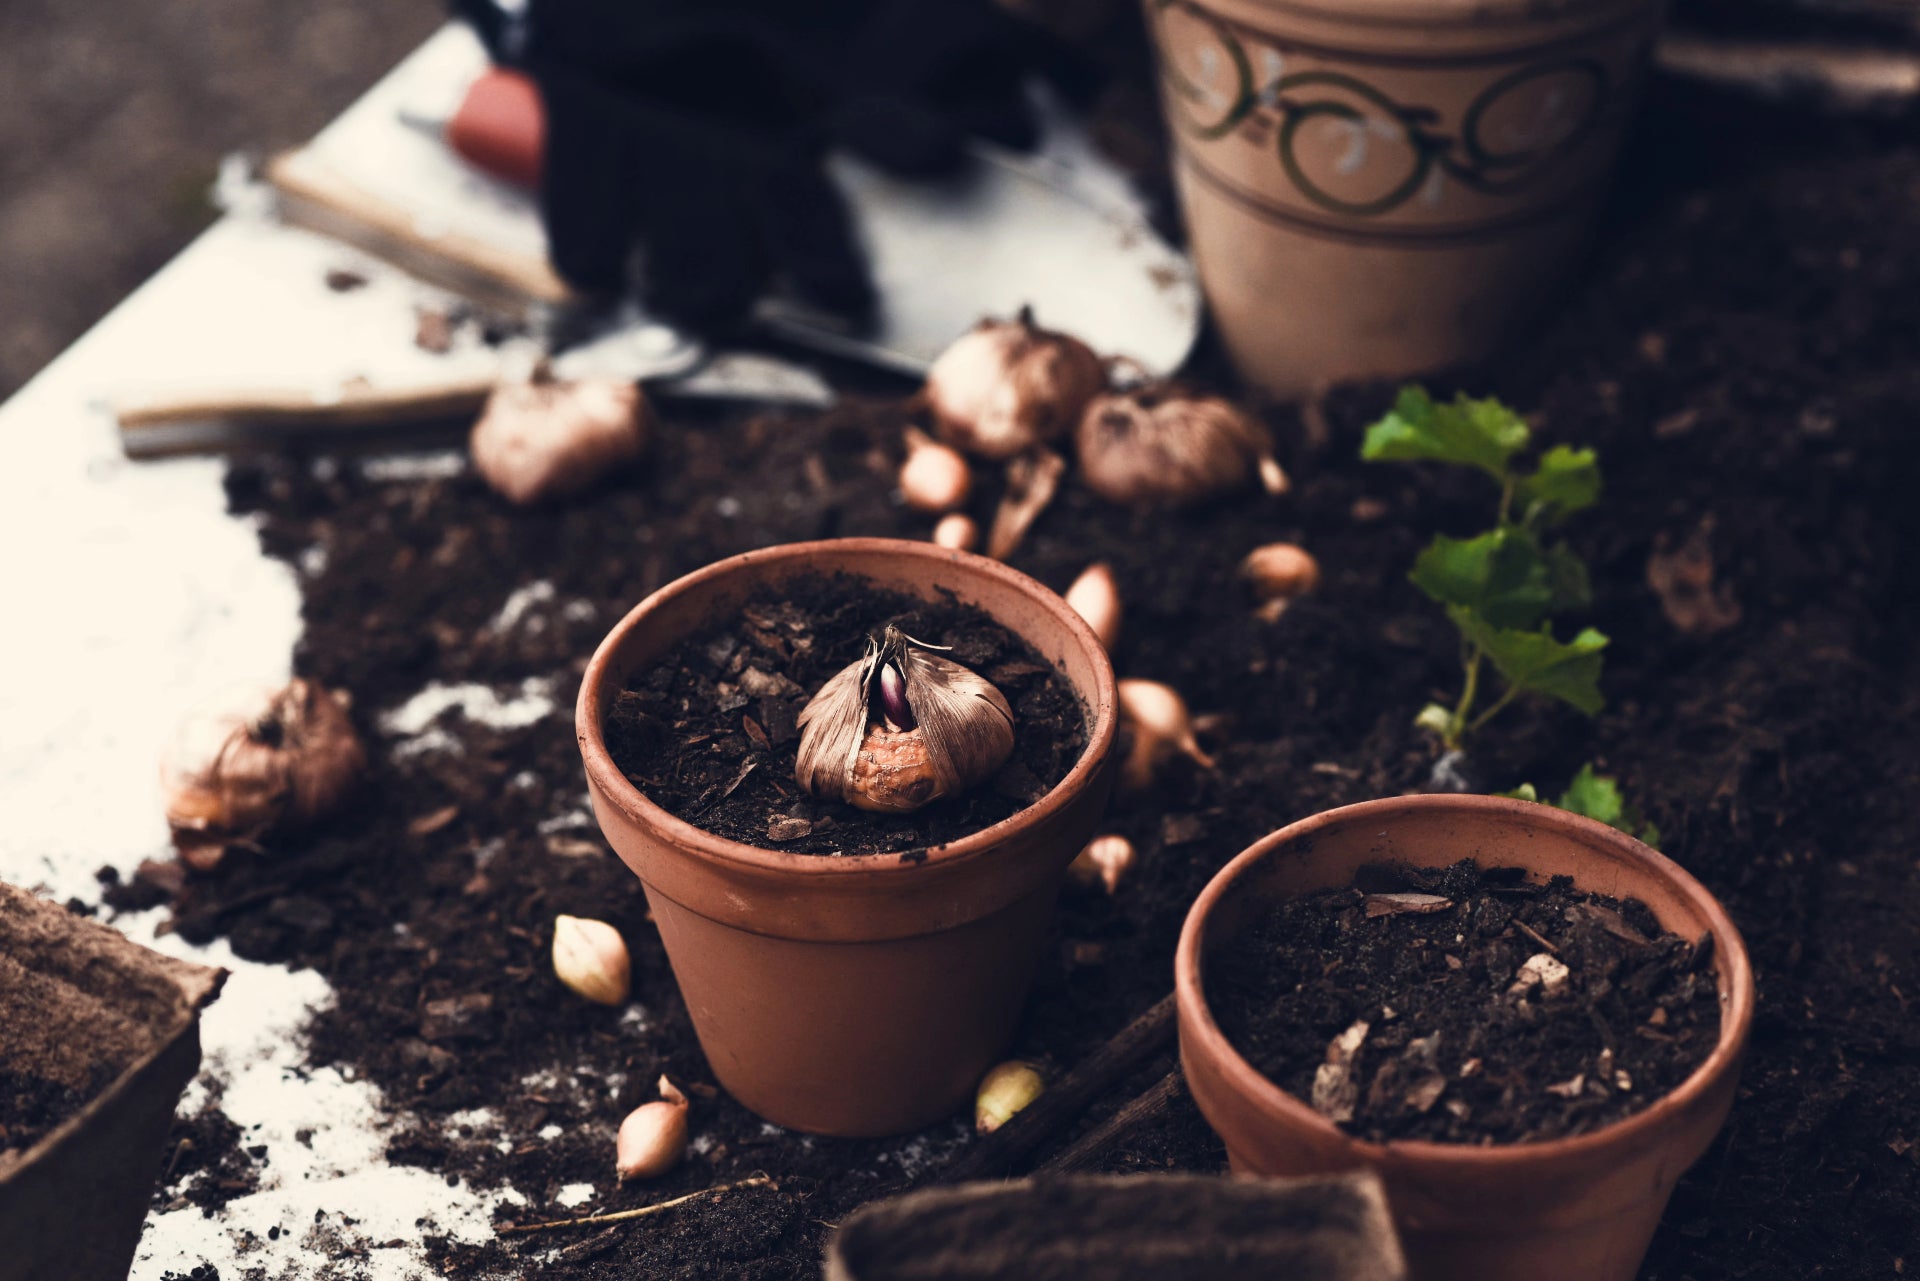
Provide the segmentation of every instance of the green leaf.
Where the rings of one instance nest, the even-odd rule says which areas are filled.
[[[1624,813],[1625,803],[1616,781],[1610,777],[1598,774],[1590,762],[1582,767],[1567,789],[1554,803],[1559,808],[1617,827]]]
[[[1634,836],[1645,844],[1657,846],[1661,835],[1657,826],[1646,822],[1638,809],[1627,802],[1615,779],[1596,772],[1592,764],[1588,763],[1582,767],[1567,789],[1554,804],[1559,808],[1594,819]]]
[[[1465,541],[1438,535],[1419,556],[1409,576],[1416,586],[1436,602],[1472,609],[1495,628],[1531,629],[1543,621],[1557,600],[1551,567],[1532,534],[1510,525]]]
[[[1521,511],[1530,518],[1554,523],[1597,502],[1601,491],[1601,479],[1596,453],[1592,448],[1577,449],[1558,444],[1543,456],[1535,473],[1520,480],[1516,489]]]
[[[1539,804],[1539,797],[1533,783],[1523,783],[1518,787],[1508,791],[1496,793],[1498,797],[1518,799]]]
[[[1593,628],[1584,629],[1569,642],[1559,642],[1545,627],[1537,631],[1497,628],[1470,609],[1453,604],[1448,611],[1457,628],[1472,643],[1478,645],[1508,683],[1522,691],[1559,699],[1588,715],[1595,715],[1605,704],[1598,687],[1607,637]]]
[[[1553,613],[1586,608],[1591,602],[1591,587],[1587,566],[1565,542],[1555,544],[1545,552],[1546,575],[1551,600],[1549,611]]]
[[[1461,394],[1450,404],[1437,403],[1418,385],[1403,387],[1391,412],[1368,428],[1361,455],[1368,461],[1438,461],[1479,467],[1504,484],[1509,478],[1508,464],[1513,454],[1527,445],[1531,432],[1522,418],[1496,400],[1473,400]]]

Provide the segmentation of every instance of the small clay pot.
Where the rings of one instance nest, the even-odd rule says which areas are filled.
[[[824,1281],[990,1281],[1043,1275],[1051,1281],[1397,1281],[1406,1275],[1378,1179],[1364,1172],[1296,1180],[1229,1180],[1191,1173],[1049,1177],[931,1189],[864,1206],[844,1221],[828,1243]]]
[[[1380,1175],[1416,1281],[1631,1281],[1679,1176],[1708,1147],[1732,1104],[1753,1013],[1754,983],[1743,941],[1722,907],[1696,880],[1660,853],[1605,825],[1547,806],[1481,795],[1420,795],[1375,801],[1323,812],[1273,833],[1237,856],[1206,887],[1187,916],[1175,960],[1181,1058],[1192,1095],[1240,1173],[1289,1176],[1366,1167]],[[1684,1083],[1643,1111],[1575,1138],[1487,1147],[1414,1141],[1374,1144],[1350,1136],[1257,1071],[1227,1041],[1206,1004],[1203,982],[1207,954],[1276,899],[1347,885],[1363,864],[1393,861],[1440,867],[1467,857],[1489,866],[1522,866],[1534,880],[1567,874],[1581,890],[1644,901],[1667,930],[1689,939],[1710,932],[1722,1006],[1720,1038],[1713,1052]]]
[[[28,1148],[0,1151],[0,1281],[125,1281],[137,1246],[176,1104],[199,1064],[198,1011],[216,996],[226,972],[161,956],[100,925],[10,885],[0,884],[0,1067],[84,1092],[105,1071],[113,1079],[83,1107]]]
[[[1093,833],[1110,793],[1116,722],[1115,681],[1104,649],[1082,618],[1057,595],[998,561],[925,543],[877,539],[845,539],[774,547],[725,559],[668,585],[640,604],[603,640],[586,671],[577,707],[577,732],[597,821],[616,852],[639,876],[698,1036],[717,1079],[750,1110],[784,1127],[830,1135],[879,1136],[920,1129],[961,1106],[1011,1037],[1067,866]],[[818,857],[727,841],[667,812],[640,793],[612,761],[604,741],[604,715],[631,675],[656,663],[683,638],[735,612],[750,596],[796,575],[843,574],[932,602],[944,592],[983,610],[1056,665],[1077,693],[1086,714],[1088,745],[1066,778],[1027,809],[960,840],[912,854]]]
[[[1639,90],[1664,5],[1654,0],[1145,0],[1176,157],[1176,179],[1202,285],[1230,356],[1246,379],[1288,398],[1349,378],[1410,375],[1483,356],[1556,294],[1588,240],[1625,123]]]

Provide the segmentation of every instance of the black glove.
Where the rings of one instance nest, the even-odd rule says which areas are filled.
[[[497,61],[524,69],[538,83],[545,107],[547,140],[541,201],[554,266],[572,285],[593,293],[618,293],[629,287],[634,249],[643,248],[642,295],[652,310],[700,327],[737,320],[772,283],[790,288],[804,300],[858,321],[873,305],[872,286],[843,201],[820,164],[828,147],[840,145],[904,177],[936,177],[963,165],[968,134],[1024,150],[1036,141],[1023,81],[1037,70],[1079,97],[1090,79],[1069,53],[989,0],[531,0],[525,14],[506,19],[485,0],[453,0],[482,34]]]

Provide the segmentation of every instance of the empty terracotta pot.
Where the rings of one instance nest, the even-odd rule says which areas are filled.
[[[1553,296],[1584,247],[1662,15],[1659,0],[1146,0],[1176,157],[1176,178],[1201,282],[1227,349],[1244,377],[1283,396],[1297,396],[1343,378],[1410,375],[1484,355]]]
[[[1105,650],[1083,620],[1056,594],[997,561],[916,541],[845,539],[775,547],[728,558],[670,584],[641,603],[605,638],[587,668],[577,707],[577,731],[596,817],[615,851],[639,876],[697,1033],[716,1077],[742,1104],[781,1126],[824,1134],[873,1137],[919,1129],[960,1107],[1011,1037],[1066,868],[1100,820],[1111,786],[1116,720],[1115,682]],[[755,847],[721,838],[666,812],[639,792],[614,764],[603,739],[604,714],[631,674],[651,666],[688,634],[708,627],[762,589],[802,574],[842,574],[933,601],[944,591],[983,610],[1058,666],[1086,710],[1088,746],[1065,779],[1032,806],[969,837],[913,855],[816,856]]]
[[[1480,795],[1427,795],[1378,800],[1321,813],[1271,834],[1235,858],[1206,887],[1187,916],[1175,961],[1181,1059],[1194,1100],[1225,1144],[1235,1172],[1288,1176],[1366,1167],[1380,1175],[1416,1281],[1631,1281],[1679,1176],[1708,1146],[1730,1109],[1753,1014],[1754,986],[1744,944],[1723,908],[1701,885],[1669,859],[1619,831],[1551,807]],[[1348,885],[1360,866],[1381,861],[1443,866],[1466,857],[1488,866],[1523,866],[1535,880],[1566,874],[1583,890],[1644,901],[1667,930],[1691,939],[1711,932],[1722,1007],[1720,1038],[1711,1055],[1680,1087],[1633,1116],[1573,1138],[1487,1147],[1421,1142],[1368,1143],[1350,1136],[1258,1072],[1229,1044],[1208,1009],[1203,985],[1207,953],[1274,899]]]
[[[1039,1276],[1058,1281],[1405,1281],[1404,1265],[1377,1179],[1364,1172],[1296,1180],[1229,1180],[1194,1174],[1077,1175],[964,1184],[928,1189],[866,1205],[842,1222],[825,1251],[825,1281],[996,1281]]]
[[[0,1281],[124,1281],[133,1259],[176,1105],[199,1063],[198,1011],[216,996],[226,972],[162,956],[105,927],[10,885],[0,884],[0,1071],[84,1094],[106,1079],[90,1101],[25,1149],[0,1147]]]

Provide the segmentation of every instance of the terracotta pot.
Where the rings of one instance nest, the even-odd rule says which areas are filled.
[[[114,1077],[90,1102],[27,1149],[0,1150],[0,1281],[125,1281],[136,1248],[176,1104],[199,1063],[198,1011],[216,996],[226,972],[161,956],[104,927],[10,885],[0,884],[0,1070],[22,1071],[81,1092],[89,1088],[102,1062]]]
[[[1743,941],[1722,907],[1698,882],[1664,856],[1612,828],[1550,807],[1480,795],[1424,795],[1374,801],[1321,813],[1273,833],[1235,858],[1205,888],[1188,915],[1176,955],[1176,990],[1183,1066],[1194,1100],[1225,1144],[1234,1170],[1258,1175],[1295,1175],[1367,1166],[1382,1177],[1415,1281],[1631,1281],[1680,1174],[1705,1151],[1730,1109],[1753,1014],[1754,984]],[[1719,1042],[1709,1058],[1679,1087],[1640,1113],[1574,1138],[1490,1147],[1424,1142],[1368,1143],[1349,1136],[1255,1070],[1226,1040],[1207,1007],[1202,983],[1207,952],[1276,898],[1347,885],[1362,864],[1395,861],[1441,866],[1470,856],[1489,866],[1522,866],[1536,879],[1568,874],[1581,889],[1645,902],[1666,929],[1687,938],[1711,932],[1723,1012]]]
[[[930,1189],[867,1205],[848,1217],[830,1239],[825,1256],[825,1281],[999,1281],[1042,1274],[1051,1281],[1270,1281],[1402,1281],[1406,1273],[1378,1180],[1365,1172],[1297,1180],[1226,1180],[1192,1173],[1048,1177]]]
[[[1176,152],[1176,176],[1200,278],[1228,352],[1246,379],[1284,396],[1299,396],[1341,379],[1412,374],[1483,356],[1552,297],[1584,247],[1663,12],[1659,0],[1146,0]]]
[[[670,584],[639,605],[604,640],[587,668],[577,707],[577,730],[596,816],[614,850],[639,876],[697,1033],[716,1077],[742,1104],[781,1126],[825,1134],[872,1137],[919,1129],[959,1107],[1011,1037],[1066,867],[1094,830],[1110,793],[1116,721],[1115,683],[1105,650],[1081,618],[1058,595],[996,561],[919,542],[848,538],[776,547],[728,558]],[[602,718],[631,673],[651,666],[686,635],[709,626],[758,591],[797,575],[838,573],[933,601],[944,591],[985,611],[1056,665],[1079,695],[1087,715],[1088,747],[1066,778],[1037,802],[1002,822],[921,855],[812,856],[728,841],[670,814],[643,796],[616,767],[605,746]]]

